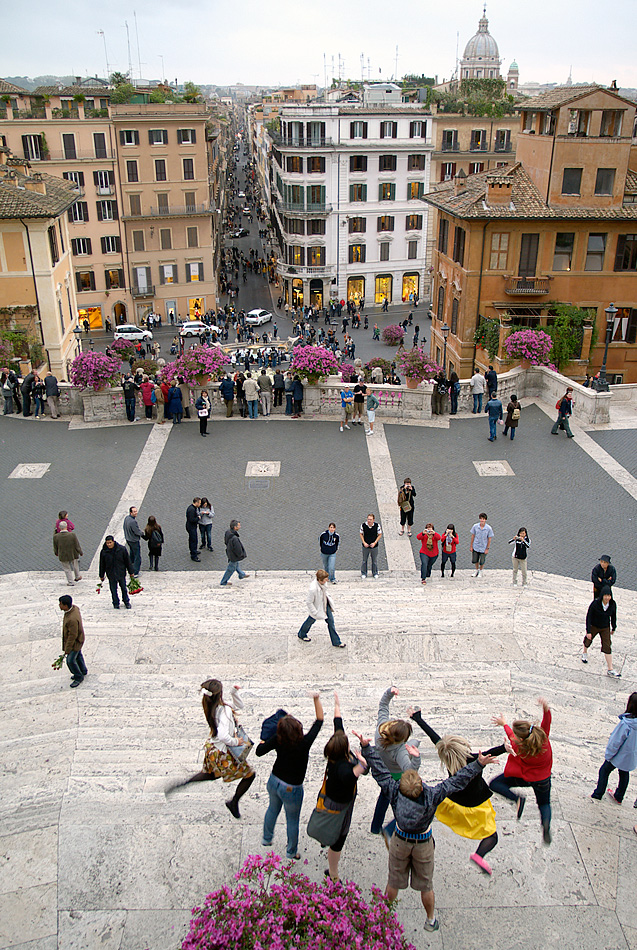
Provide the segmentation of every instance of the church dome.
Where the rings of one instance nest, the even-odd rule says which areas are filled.
[[[488,27],[488,21],[486,14],[480,19],[478,32],[469,40],[465,48],[463,60],[488,62],[499,61],[499,50],[496,42],[489,32]]]

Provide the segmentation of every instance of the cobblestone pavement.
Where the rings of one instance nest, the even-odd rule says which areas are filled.
[[[633,476],[637,477],[637,434],[633,429],[611,431],[589,431],[589,436],[629,471]],[[633,522],[637,519],[633,518]]]

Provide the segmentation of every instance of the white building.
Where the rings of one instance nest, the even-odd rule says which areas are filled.
[[[482,18],[480,18],[478,32],[467,42],[460,64],[460,79],[471,79],[500,78],[500,71],[501,61],[497,43],[489,32],[485,4]]]
[[[324,305],[330,298],[371,304],[400,303],[414,291],[421,299],[429,299],[427,208],[420,199],[429,189],[432,142],[432,118],[419,103],[401,103],[399,88],[385,82],[364,88],[363,96],[344,89],[339,101],[315,101],[310,104],[280,107],[281,134],[272,134],[272,220],[283,254],[278,266],[285,300],[292,305]]]

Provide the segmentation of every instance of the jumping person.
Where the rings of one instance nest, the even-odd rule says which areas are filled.
[[[390,719],[390,702],[394,696],[398,696],[399,690],[392,686],[385,690],[379,702],[375,740],[375,745],[384,764],[394,779],[399,781],[404,771],[411,769],[418,771],[421,764],[420,754],[415,746],[406,744],[412,733],[411,723],[401,719]],[[383,828],[383,822],[390,802],[381,789],[378,797],[371,825],[371,833],[375,835],[382,833],[388,849],[396,824],[395,818]]]

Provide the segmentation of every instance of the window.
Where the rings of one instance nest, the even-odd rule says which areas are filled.
[[[440,180],[444,182],[444,181],[448,181],[453,179],[455,175],[456,171],[456,163],[441,163],[441,175]]]
[[[93,171],[94,182],[98,194],[112,194],[114,187],[114,176],[113,172],[105,170]]]
[[[445,288],[441,284],[438,290],[437,309],[437,321],[443,321],[445,299]]]
[[[136,230],[132,232],[133,246],[134,251],[143,252],[145,249],[145,245],[144,230]]]
[[[198,237],[198,227],[187,227],[187,246],[190,248],[197,247],[199,246]]]
[[[186,265],[186,278],[188,282],[200,281],[204,281],[203,262],[191,262]]]
[[[307,235],[324,235],[326,232],[325,219],[310,219],[307,223]]]
[[[600,136],[607,137],[618,137],[621,135],[622,115],[622,111],[608,110],[604,110],[602,113],[600,131]]]
[[[510,151],[511,147],[510,130],[504,129],[496,130],[495,145],[495,151]]]
[[[563,172],[562,193],[564,195],[580,195],[582,171],[582,168],[564,168]]]
[[[588,237],[587,250],[585,264],[585,270],[595,271],[599,271],[603,270],[607,233],[590,233]]]
[[[487,130],[472,130],[471,133],[470,146],[470,150],[474,151],[477,150],[486,150],[487,146]]]
[[[196,144],[196,129],[177,129],[177,138],[178,144]]]
[[[160,280],[160,284],[169,284],[178,282],[177,273],[177,264],[169,264],[167,265],[160,265],[159,270]]]
[[[357,121],[355,122],[350,122],[350,139],[361,138],[366,139],[368,136],[368,122]]]
[[[410,124],[409,138],[426,138],[427,126],[425,121],[411,121]]]
[[[542,120],[542,127],[541,134],[546,135],[552,135],[555,133],[556,119],[556,113],[553,112],[549,113],[545,113]]]
[[[536,113],[526,111],[528,112],[523,112],[523,131],[527,133],[534,133],[535,131]]]
[[[313,146],[317,146],[325,144],[325,122],[312,121],[307,123],[307,144]]]
[[[349,219],[349,233],[365,233],[366,229],[366,218],[362,217],[353,217]]]
[[[405,221],[405,230],[421,230],[423,222],[423,215],[413,214],[411,215],[407,215]]]
[[[182,160],[183,168],[183,176],[184,180],[194,180],[195,176],[194,167],[194,160],[191,158],[185,158]]]
[[[196,211],[196,192],[185,192],[184,196],[185,204],[185,209],[187,213],[192,213]]]
[[[169,197],[168,193],[157,193],[158,209],[158,214],[168,214],[170,210],[168,202]]]
[[[539,243],[539,233],[523,233],[521,237],[520,253],[518,269],[518,276],[523,277],[535,277],[536,271]]]
[[[454,236],[453,260],[463,266],[464,260],[465,236],[465,230],[457,226],[455,227]]]
[[[395,183],[379,183],[379,201],[395,200],[395,192],[396,188]]]
[[[135,183],[139,181],[138,174],[138,165],[137,160],[127,160],[126,163],[127,181]]]
[[[457,335],[458,316],[459,308],[459,302],[458,298],[454,297],[452,301],[451,334]]]
[[[418,242],[414,240],[407,242],[407,258],[411,260],[417,259],[418,255]]]
[[[88,204],[85,202],[77,202],[68,210],[68,218],[70,222],[89,222]]]
[[[303,266],[305,263],[305,248],[301,246],[295,246],[293,245],[288,247],[288,263],[292,265]]]
[[[75,276],[76,280],[76,289],[78,292],[82,292],[95,290],[95,279],[93,271],[86,271],[84,272],[76,272]]]
[[[377,219],[377,231],[380,232],[394,231],[394,217],[385,215],[386,216],[379,216]]]
[[[325,173],[325,157],[311,157],[307,158],[307,173]]]
[[[172,234],[170,229],[160,229],[160,246],[162,250],[172,249]]]
[[[458,151],[458,130],[454,129],[449,129],[447,130],[443,130],[442,137],[442,151]]]
[[[76,238],[71,240],[71,247],[73,256],[89,256],[92,252],[91,238]]]
[[[614,187],[615,175],[616,170],[613,168],[598,168],[596,176],[595,191],[595,195],[612,195]]]
[[[424,182],[408,182],[407,192],[407,196],[408,200],[419,199],[423,197],[424,193]]]
[[[312,185],[307,187],[307,210],[319,210],[325,207],[325,186],[321,185]]]
[[[52,265],[55,265],[59,260],[59,254],[57,238],[55,227],[52,226],[48,228],[48,236]]]
[[[379,155],[379,171],[395,171],[397,166],[397,159],[396,155]]]
[[[111,200],[105,200],[96,202],[98,220],[103,221],[108,221],[117,220],[118,216],[116,202]]]
[[[484,162],[473,162],[469,164],[469,174],[476,174],[484,171]]]
[[[416,170],[425,171],[426,159],[425,155],[408,155],[408,164],[407,166],[410,171]]]
[[[616,256],[614,270],[616,271],[633,271],[637,270],[637,234],[618,235]]]
[[[379,261],[388,261],[390,257],[390,242],[381,242],[379,245]]]
[[[142,266],[138,267],[134,267],[133,270],[135,289],[143,293],[147,293],[150,289],[152,285],[151,282],[152,281],[151,268],[147,266]]]
[[[22,138],[24,158],[31,161],[37,161],[41,160],[42,154],[42,139],[41,135],[23,135]]]
[[[574,233],[565,232],[556,234],[555,251],[554,249],[553,271],[571,271],[574,242]]]
[[[449,223],[448,219],[441,218],[439,221],[438,246],[438,251],[446,255],[447,253],[448,243]]]
[[[366,259],[366,246],[363,244],[354,244],[349,246],[349,255],[348,257],[349,263],[364,263]]]
[[[489,268],[492,270],[506,270],[508,255],[509,233],[494,232],[491,236],[491,246]]]
[[[133,216],[137,216],[141,215],[141,195],[129,195],[130,214]]]
[[[324,267],[325,263],[325,248],[321,246],[308,247],[308,266]]]
[[[101,249],[103,254],[120,253],[121,249],[121,244],[119,236],[105,236],[101,238]]]
[[[137,130],[120,130],[120,144],[124,146],[128,146],[139,145],[139,134]]]
[[[149,145],[168,145],[168,134],[167,130],[161,129],[157,130],[149,130],[148,137],[149,135]]]
[[[303,161],[302,157],[296,156],[286,156],[286,169],[288,173],[303,173]]]
[[[367,184],[350,184],[349,189],[349,194],[350,202],[362,202],[366,201],[367,193]]]
[[[75,135],[72,133],[64,133],[62,136],[64,159],[76,159],[77,157],[75,141]]]
[[[397,122],[391,121],[382,121],[380,124],[380,138],[397,138]]]
[[[303,219],[297,219],[284,217],[284,228],[289,233],[303,235],[305,234],[305,223]]]
[[[586,137],[588,134],[591,112],[587,110],[581,110],[571,109],[568,130],[568,134],[578,137]]]
[[[393,277],[387,273],[382,275],[377,275],[375,279],[375,293],[374,300],[376,304],[381,304],[386,300],[391,303],[392,297]]]
[[[167,181],[166,166],[166,162],[164,159],[155,160],[155,181]]]
[[[107,158],[107,150],[105,133],[97,132],[93,134],[95,157],[98,158]]]
[[[112,289],[124,289],[125,287],[124,273],[123,269],[105,269],[105,285],[107,290]]]
[[[361,155],[351,155],[350,158],[350,172],[367,172],[367,156]]]
[[[632,344],[636,343],[637,331],[637,309],[626,307],[619,307],[614,320],[614,329],[612,339],[613,343],[620,341]]]
[[[84,187],[84,173],[79,171],[69,171],[62,173],[62,177],[67,180],[73,181],[78,187]]]

